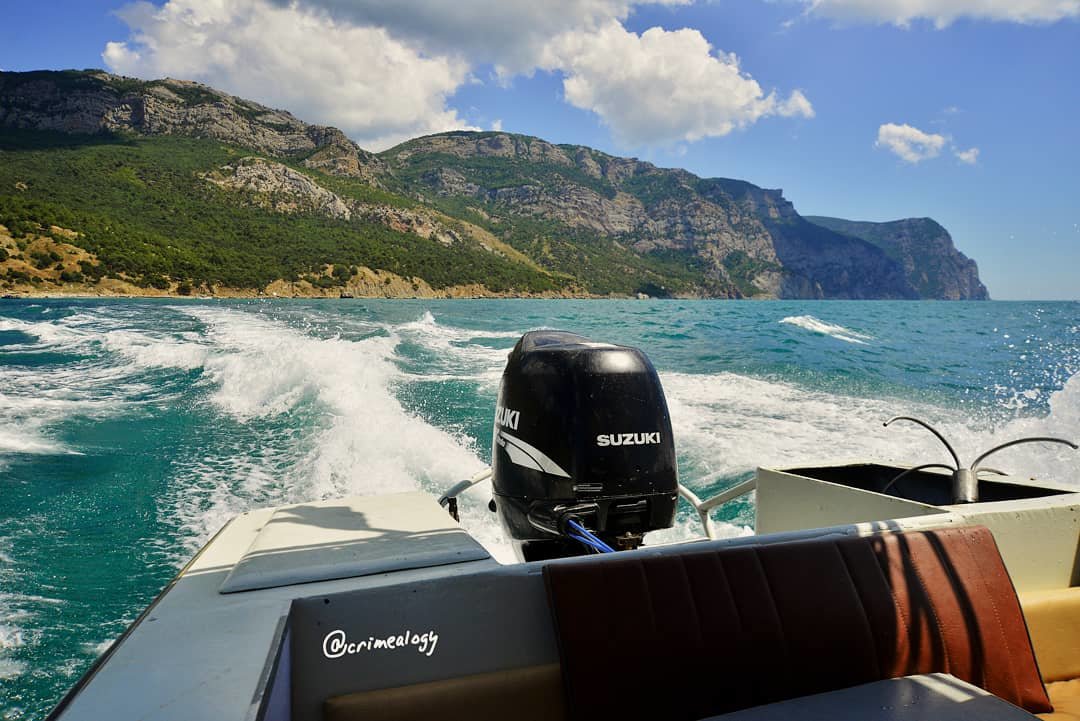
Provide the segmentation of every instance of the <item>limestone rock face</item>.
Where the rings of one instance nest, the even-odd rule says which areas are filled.
[[[338,220],[347,221],[356,218],[384,225],[394,230],[436,240],[448,246],[460,240],[458,233],[449,228],[432,213],[423,209],[406,209],[345,199],[319,184],[315,179],[283,164],[256,157],[245,157],[233,164],[223,166],[203,176],[206,181],[226,190],[238,193],[244,202],[279,213],[311,213]]]
[[[239,160],[236,164],[223,166],[216,172],[206,176],[208,181],[220,187],[250,194],[254,204],[282,213],[313,212],[337,219],[348,220],[352,217],[352,211],[347,203],[337,195],[319,185],[310,177],[279,163],[270,162],[259,158],[250,157]]]
[[[735,297],[750,295],[801,298],[909,298],[918,297],[898,262],[872,243],[807,224],[779,190],[765,189],[740,180],[702,179],[684,170],[663,169],[633,158],[617,158],[587,147],[554,145],[540,139],[504,133],[451,132],[412,140],[381,155],[396,176],[413,180],[422,197],[464,197],[505,218],[525,217],[547,221],[613,238],[633,253],[684,256],[703,271],[700,295]]]
[[[872,243],[902,264],[907,279],[922,297],[951,300],[987,300],[990,294],[979,278],[977,264],[957,249],[948,231],[930,218],[911,218],[881,223],[854,221],[823,217],[810,217],[810,222]]]
[[[361,149],[338,129],[304,123],[286,111],[269,108],[191,81],[168,79],[147,82],[97,71],[88,73],[64,72],[0,73],[0,126],[88,134],[106,131],[124,131],[147,135],[177,135],[212,139],[271,156],[284,158],[306,157],[305,163],[324,172],[373,180],[384,168],[376,156]]]

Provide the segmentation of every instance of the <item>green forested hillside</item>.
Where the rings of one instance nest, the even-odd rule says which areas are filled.
[[[53,224],[81,234],[73,243],[95,253],[108,273],[121,274],[146,285],[166,287],[166,279],[257,289],[276,279],[309,277],[321,283],[342,281],[344,270],[327,279],[325,267],[365,266],[423,279],[436,288],[477,282],[496,292],[510,290],[537,292],[554,289],[567,282],[497,255],[466,239],[454,247],[362,219],[337,220],[314,213],[280,214],[241,202],[242,198],[202,180],[202,174],[251,153],[209,140],[160,136],[81,135],[0,129],[0,223],[19,236]],[[407,205],[409,201],[348,178],[336,178],[328,185],[342,197]]]

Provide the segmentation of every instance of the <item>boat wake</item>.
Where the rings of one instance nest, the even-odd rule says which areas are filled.
[[[75,418],[91,421],[127,411],[151,397],[171,397],[152,371],[169,371],[181,382],[198,390],[194,413],[216,429],[212,441],[175,460],[166,496],[159,500],[160,523],[177,531],[181,544],[168,541],[174,563],[181,563],[231,517],[252,507],[346,496],[416,490],[436,493],[485,466],[490,447],[486,435],[505,358],[520,332],[468,329],[440,323],[430,311],[411,321],[394,324],[365,321],[330,332],[301,321],[238,308],[174,306],[174,318],[162,328],[141,326],[130,317],[89,313],[34,323],[4,320],[1,329],[23,332],[33,353],[60,349],[86,355],[86,359],[43,372],[4,368],[5,393],[0,395],[0,459],[16,453],[79,453],[49,434],[50,423]],[[999,426],[955,408],[837,394],[734,373],[700,374],[661,372],[671,411],[683,482],[699,493],[708,494],[749,476],[758,465],[780,466],[813,460],[874,459],[908,464],[940,459],[941,449],[915,428],[881,428],[881,421],[897,413],[916,414],[940,426],[967,455],[1018,435],[1070,435],[1080,422],[1080,380],[1074,378],[1051,398],[1049,416],[1020,418]],[[1053,448],[1016,448],[1002,463],[1055,478],[1080,476],[1080,462],[1070,452]],[[463,522],[499,559],[510,560],[509,549],[479,487],[463,499]],[[464,384],[472,390],[455,413],[423,413],[402,402],[402,396],[418,385]],[[864,343],[872,337],[804,315],[780,321],[850,342]],[[752,504],[745,502],[723,512],[731,534],[744,533],[752,523]],[[690,510],[682,507],[671,541],[701,532]],[[441,403],[462,402],[449,394]]]

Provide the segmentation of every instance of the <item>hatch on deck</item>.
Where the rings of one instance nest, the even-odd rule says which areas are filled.
[[[319,581],[347,578],[408,569],[445,565],[491,558],[486,550],[455,522],[432,496],[421,491],[380,496],[369,496],[300,504],[278,508],[259,531],[252,544],[221,585],[219,592],[230,593]]]

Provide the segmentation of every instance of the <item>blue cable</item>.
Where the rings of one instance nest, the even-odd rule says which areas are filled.
[[[602,548],[592,543],[586,542],[586,540],[581,537],[575,535],[570,537],[578,541],[583,545],[589,550],[594,553],[598,553],[602,554],[606,552]]]
[[[566,524],[577,533],[568,535],[590,547],[604,553],[611,553],[616,552],[611,547],[585,528],[575,520],[569,519]]]
[[[568,522],[568,526],[581,536],[588,540],[589,544],[605,552],[614,552],[614,550],[591,532],[589,531],[577,521],[571,519]]]
[[[585,537],[572,533],[568,533],[567,537],[580,543],[595,552],[602,553],[606,552],[599,546],[589,539]]]

